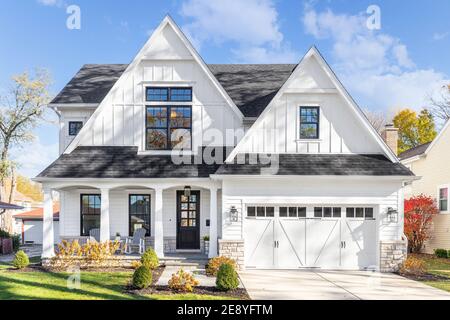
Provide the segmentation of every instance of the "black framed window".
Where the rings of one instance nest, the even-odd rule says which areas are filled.
[[[146,150],[152,150],[192,149],[192,110],[191,106],[147,106],[146,127]]]
[[[280,207],[279,210],[279,216],[283,218],[288,218],[286,217],[293,218],[306,218],[306,207]]]
[[[155,102],[164,102],[168,101],[179,102],[192,102],[192,88],[190,87],[146,87],[146,101]]]
[[[150,195],[130,194],[129,197],[129,236],[132,236],[137,229],[144,228],[146,231],[146,237],[151,235],[150,227],[151,213],[151,200]]]
[[[346,217],[349,218],[354,218],[370,220],[374,219],[374,208],[368,207],[347,207],[346,210]]]
[[[341,216],[341,208],[339,207],[315,207],[314,210],[314,217],[317,218],[340,218]]]
[[[81,215],[81,230],[80,232],[81,236],[89,236],[89,230],[100,228],[101,201],[101,194],[83,194],[79,197],[81,197],[80,213]]]
[[[320,111],[320,107],[300,107],[300,139],[318,139],[319,137]]]
[[[79,121],[70,121],[68,125],[69,136],[76,136],[82,128],[83,126],[83,122]]]
[[[270,207],[256,206],[258,207],[253,206],[249,206],[248,208],[247,206],[247,217],[274,217],[275,208],[274,207]]]
[[[448,188],[440,188],[439,191],[439,210],[442,211],[448,211]]]

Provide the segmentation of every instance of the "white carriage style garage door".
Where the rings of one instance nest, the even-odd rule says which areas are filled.
[[[377,241],[375,211],[374,207],[364,206],[343,207],[339,206],[317,206],[313,207],[299,206],[278,206],[257,205],[246,207],[246,215],[244,228],[245,246],[245,257],[246,267],[290,269],[305,268],[320,268],[331,269],[335,268],[356,269],[372,268],[377,265]]]

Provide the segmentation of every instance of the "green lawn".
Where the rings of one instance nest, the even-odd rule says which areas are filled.
[[[426,267],[427,273],[447,278],[447,280],[443,279],[438,281],[424,281],[425,284],[450,292],[450,259],[437,258],[433,256],[429,255],[416,255],[416,257],[424,261]]]
[[[217,299],[219,300],[230,299],[225,297],[189,294],[169,295],[151,295],[141,296],[124,293],[124,288],[131,278],[132,272],[81,272],[80,289],[69,289],[67,280],[70,274],[64,273],[36,272],[13,272],[6,270],[12,266],[7,263],[0,263],[0,300],[58,299],[63,300],[118,300],[139,299],[162,300],[212,300]],[[36,258],[31,261],[36,263]]]

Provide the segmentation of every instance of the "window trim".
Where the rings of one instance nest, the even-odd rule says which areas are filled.
[[[342,217],[346,219],[357,220],[363,221],[365,220],[369,221],[376,220],[377,215],[376,206],[364,205],[348,205],[342,208],[346,209],[341,212],[343,213]],[[363,217],[356,217],[356,209],[363,209]],[[347,214],[347,210],[349,209],[353,209],[353,216],[348,218]],[[366,217],[366,213],[367,209],[372,209],[372,217]]]
[[[183,103],[188,102],[192,102],[193,100],[193,90],[192,86],[185,86],[187,87],[179,86],[172,87],[164,86],[146,86],[145,89],[145,100],[146,102],[167,103],[179,102]],[[148,97],[148,91],[151,89],[167,89],[167,100],[149,100]],[[176,90],[179,89],[185,90],[190,89],[191,93],[190,94],[190,98],[186,100],[171,100],[171,92],[172,90]]]
[[[444,185],[439,185],[437,188],[437,203],[440,215],[441,214],[450,214],[449,202],[450,188],[450,184],[442,184]],[[447,189],[447,210],[441,210],[440,201],[441,201],[440,192],[443,189]]]
[[[151,221],[152,212],[151,207],[152,209],[151,202],[151,194],[131,194],[131,192],[128,196],[128,235],[131,236],[132,236],[131,229],[131,197],[134,196],[148,196],[149,198],[149,225],[148,236],[146,233],[145,237],[151,237],[152,231],[151,233],[152,225],[152,219]]]
[[[89,237],[89,234],[83,234],[83,215],[82,211],[83,205],[83,197],[86,196],[98,196],[100,200],[100,212],[98,215],[100,218],[100,222],[101,220],[101,194],[97,193],[84,193],[80,194],[80,208],[79,212],[80,216],[80,236],[83,237]]]
[[[193,120],[192,105],[183,105],[160,104],[156,105],[145,105],[145,133],[144,150],[147,151],[192,151],[193,141],[192,126]],[[189,148],[185,149],[173,149],[172,146],[171,135],[170,133],[171,129],[181,129],[188,130],[187,128],[181,127],[170,127],[170,114],[172,108],[190,108],[190,129],[189,127],[190,135],[190,144]],[[166,130],[167,143],[167,147],[158,149],[154,148],[152,149],[148,148],[147,141],[148,129],[162,130]],[[166,119],[167,127],[149,127],[147,114],[148,112],[148,108],[166,108]]]
[[[318,105],[302,105],[298,107],[298,120],[297,141],[319,141],[321,140],[320,133],[320,129],[321,107]],[[317,133],[315,137],[310,138],[306,138],[301,136],[301,124],[302,126],[301,115],[302,109],[317,109],[318,116],[317,117],[317,123],[313,122],[303,122],[303,124],[317,124]]]
[[[67,130],[68,136],[73,137],[77,136],[79,132],[80,132],[84,125],[84,123],[85,122],[81,121],[75,120],[77,121],[68,121],[68,132]],[[76,134],[71,134],[71,124],[81,124],[81,128],[79,130]]]

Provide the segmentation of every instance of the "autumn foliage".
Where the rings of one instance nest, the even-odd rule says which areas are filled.
[[[436,202],[430,197],[424,195],[420,195],[406,200],[404,204],[404,230],[408,240],[408,245],[411,251],[418,254],[421,250],[425,241],[430,238],[430,226],[433,216],[439,212]]]

